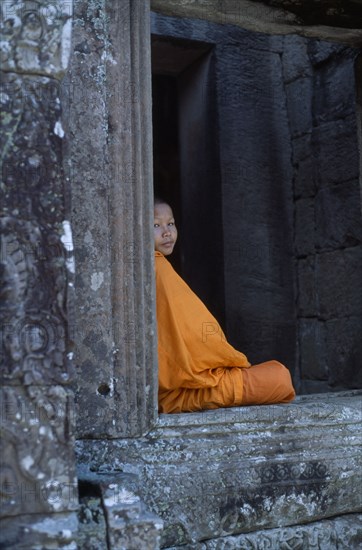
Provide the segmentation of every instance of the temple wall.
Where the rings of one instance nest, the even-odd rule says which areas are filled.
[[[60,81],[67,67],[70,49],[72,2],[43,0],[38,2],[2,2],[1,7],[1,77],[2,135],[0,204],[1,208],[1,430],[1,512],[0,543],[2,548],[76,548],[78,498],[74,454],[74,416],[73,397],[69,384],[73,378],[71,343],[71,305],[74,280],[74,262],[71,229],[69,218],[69,189],[62,170],[62,142],[64,135],[61,116]]]
[[[2,419],[1,545],[5,548],[82,548],[193,549],[283,546],[357,550],[362,544],[360,456],[361,396],[360,391],[299,397],[292,405],[230,409],[157,417],[157,364],[152,252],[152,181],[150,27],[148,2],[92,0],[75,2],[73,47],[70,69],[60,91],[59,84],[69,61],[71,1],[44,0],[15,3],[9,0],[1,5],[2,106],[1,211]],[[350,89],[339,88],[338,102],[333,87],[325,105],[310,89],[327,88],[340,70],[346,81],[352,74],[352,51],[317,47],[305,57],[305,42],[289,37],[272,37],[207,23],[155,18],[152,31],[216,44],[215,71],[218,121],[220,173],[224,218],[231,213],[232,227],[223,227],[225,296],[231,340],[254,358],[278,349],[306,390],[314,389],[302,380],[312,378],[307,358],[317,347],[307,346],[308,322],[325,322],[324,330],[344,325],[353,334],[356,315],[352,282],[357,238],[354,204],[354,132]],[[315,309],[307,310],[296,290],[303,287],[294,266],[313,256],[317,269],[308,281],[322,281],[313,293],[307,284],[305,294]],[[309,199],[309,211],[319,212],[305,238],[289,229],[300,219],[299,212]],[[347,136],[347,168],[340,173],[341,160],[321,155],[340,136]],[[312,131],[293,107],[298,101],[300,79],[304,96],[312,99]],[[341,212],[345,199],[351,213],[351,227],[342,214],[337,233],[322,216],[328,210]],[[317,180],[301,182],[309,164],[317,160]],[[336,283],[328,284],[330,257],[338,267]],[[300,356],[296,343],[297,305],[300,319]],[[69,220],[74,228],[76,274]],[[336,287],[344,293],[340,302],[332,300]],[[284,54],[292,43],[293,59]],[[345,328],[337,333],[347,343]],[[247,102],[238,114],[241,98]],[[77,394],[74,408],[72,386]]]
[[[362,386],[361,374],[362,346],[360,336],[362,328],[362,284],[361,279],[362,259],[361,240],[362,234],[361,203],[359,183],[359,146],[358,141],[355,67],[358,50],[335,44],[318,41],[308,41],[294,37],[286,37],[283,59],[292,148],[294,215],[294,246],[297,274],[297,291],[296,302],[298,322],[299,370],[300,392],[304,393]]]

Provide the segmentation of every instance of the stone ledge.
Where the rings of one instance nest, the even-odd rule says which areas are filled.
[[[255,532],[266,529],[279,529],[361,511],[362,507],[361,495],[358,489],[361,485],[361,464],[360,441],[357,434],[361,427],[362,392],[354,391],[326,395],[300,396],[291,405],[248,407],[175,415],[161,415],[154,429],[142,438],[95,441],[86,440],[77,442],[79,461],[96,472],[119,472],[136,474],[138,478],[138,494],[149,510],[161,518],[165,523],[160,546],[164,548],[180,545],[199,543],[203,540]]]
[[[306,525],[297,525],[287,528],[263,530],[245,535],[229,536],[206,541],[200,543],[169,548],[166,550],[245,550],[282,548],[289,549],[296,549],[345,550],[359,550],[362,545],[362,515],[353,514],[313,523]]]
[[[155,427],[147,436],[153,436],[157,430],[162,430],[162,436],[166,435],[169,428],[180,429],[201,426],[216,426],[222,424],[236,424],[239,431],[250,431],[250,422],[254,426],[258,424],[286,421],[298,424],[307,422],[313,423],[322,419],[326,420],[330,418],[344,420],[347,414],[349,420],[361,421],[362,390],[352,390],[325,394],[325,393],[309,395],[298,395],[292,403],[263,406],[237,407],[203,411],[194,413],[172,414],[161,414]]]
[[[42,549],[51,550],[55,549],[72,550],[77,550],[77,542],[76,544],[78,525],[78,520],[75,512],[70,513],[48,514],[28,514],[2,518],[0,524],[0,548],[22,550],[35,550]]]

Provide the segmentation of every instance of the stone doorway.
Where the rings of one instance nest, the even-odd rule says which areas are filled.
[[[153,107],[154,165],[154,181],[155,193],[166,197],[174,207],[179,233],[179,242],[174,255],[170,259],[176,269],[208,306],[222,324],[224,319],[223,242],[221,194],[221,176],[218,143],[217,105],[215,79],[215,66],[214,45],[199,41],[180,40],[154,35],[152,39]]]

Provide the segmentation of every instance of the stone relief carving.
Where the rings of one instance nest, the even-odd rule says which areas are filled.
[[[1,15],[0,34],[1,38],[0,57],[2,70],[30,74],[42,74],[60,77],[66,68],[70,51],[70,20],[72,13],[72,2],[68,0],[59,0],[55,2],[51,0],[22,1],[4,0],[1,5]]]
[[[262,531],[234,536],[229,536],[212,540],[194,545],[188,545],[181,547],[173,547],[173,550],[177,550],[178,548],[198,550],[271,550],[277,548],[283,550],[302,550],[307,548],[310,550],[320,550],[340,548],[344,550],[357,550],[362,536],[362,516],[357,514],[355,515],[349,515],[333,520],[324,520],[308,525],[299,525],[288,528]]]
[[[59,223],[64,219],[63,188],[61,165],[61,135],[59,85],[55,80],[45,77],[36,78],[5,73],[2,76],[0,95],[2,106],[2,173],[1,171],[2,183],[1,193],[5,210],[13,215],[27,219],[32,216],[38,216],[45,223]]]
[[[60,386],[53,386],[46,389],[35,386],[30,386],[25,389],[17,387],[4,387],[1,391],[3,435],[1,452],[3,463],[0,493],[3,514],[7,516],[22,513],[40,513],[69,510],[74,510],[77,505],[77,487],[73,464],[73,454],[68,442],[71,438],[72,412],[72,403],[66,390]]]
[[[71,247],[69,224],[65,219],[66,204],[62,163],[62,130],[58,80],[66,67],[69,52],[71,1],[22,1],[5,0],[1,3],[0,36],[1,83],[0,94],[2,133],[1,138],[0,224],[1,236],[0,275],[1,350],[0,355],[2,446],[1,452],[3,467],[0,489],[1,509],[1,546],[19,548],[43,546],[41,541],[57,540],[58,531],[51,527],[45,538],[40,524],[46,520],[48,527],[56,523],[55,511],[69,518],[68,542],[77,526],[73,512],[78,504],[73,448],[73,410],[71,393],[61,385],[69,382],[72,373],[67,350],[68,319],[67,314],[68,289],[74,272],[69,251]],[[23,540],[25,532],[30,534],[31,543]],[[38,513],[39,526],[33,515]]]
[[[2,241],[1,263],[4,281],[1,292],[3,321],[2,372],[7,382],[21,379],[25,383],[63,383],[69,380],[69,368],[65,350],[67,285],[67,276],[73,277],[67,270],[71,243],[64,239],[64,218],[63,175],[61,167],[61,140],[62,134],[60,116],[59,83],[52,78],[27,76],[11,73],[4,73],[0,93],[3,126],[2,141],[2,163],[0,196],[4,207],[1,219]]]
[[[43,238],[40,229],[34,223],[20,221],[10,218],[1,218],[0,222],[1,230],[1,261],[3,285],[1,291],[1,302],[0,309],[3,321],[0,331],[2,335],[2,348],[0,360],[1,368],[1,377],[3,382],[33,384],[65,383],[70,379],[70,369],[66,355],[65,336],[66,326],[65,322],[66,278],[64,262],[64,251],[61,243],[53,247],[40,244],[55,240],[55,234],[49,234]],[[53,287],[46,284],[50,277],[54,280]]]

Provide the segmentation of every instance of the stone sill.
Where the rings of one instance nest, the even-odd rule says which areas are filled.
[[[179,545],[199,543],[204,540],[316,522],[324,519],[361,512],[361,438],[362,390],[337,393],[297,397],[293,404],[234,408],[184,414],[160,415],[156,425],[148,434],[140,438],[111,440],[84,440],[77,443],[79,462],[97,476],[117,474],[124,476],[132,474],[138,479],[137,494],[150,511],[163,521],[164,526],[161,538],[161,547],[166,548]]]
[[[362,406],[362,390],[352,390],[333,393],[326,393],[297,396],[293,402],[288,404],[268,405],[228,408],[224,408],[193,413],[169,414],[160,414],[156,426],[147,436],[154,436],[158,433],[164,437],[173,430],[182,430],[186,428],[190,435],[190,429],[197,434],[200,427],[204,434],[206,427],[213,432],[223,425],[223,430],[228,429],[235,431],[248,433],[252,431],[274,426],[279,429],[285,424],[288,426],[303,427],[314,424],[323,420],[324,426],[346,421],[350,424],[361,422]]]

